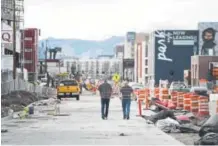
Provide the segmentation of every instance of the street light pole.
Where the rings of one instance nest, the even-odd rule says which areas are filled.
[[[13,3],[13,73],[14,87],[14,91],[16,87],[15,86],[16,72],[16,62],[17,64],[16,59],[16,0],[14,0]]]

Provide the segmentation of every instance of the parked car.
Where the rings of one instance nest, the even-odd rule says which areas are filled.
[[[78,101],[80,98],[80,88],[79,84],[76,80],[72,79],[73,80],[65,80],[61,81],[59,85],[57,87],[57,93],[58,99],[64,98],[69,97],[75,97]]]
[[[190,89],[188,87],[184,82],[172,82],[170,85],[169,91],[170,95],[173,91],[182,91],[189,92]]]
[[[190,90],[191,93],[194,93],[201,96],[205,96],[209,97],[208,91],[207,87],[201,87],[195,86],[197,87],[192,87]]]

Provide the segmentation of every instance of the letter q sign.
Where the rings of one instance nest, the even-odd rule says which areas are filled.
[[[11,43],[11,34],[8,32],[3,32],[2,35],[2,42]]]

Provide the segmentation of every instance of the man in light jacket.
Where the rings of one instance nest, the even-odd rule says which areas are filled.
[[[121,100],[122,98],[122,103],[123,115],[123,119],[125,119],[129,120],[130,116],[129,117],[130,113],[131,97],[132,92],[133,94],[133,90],[128,84],[128,82],[124,82],[124,86],[120,89],[120,91],[122,95]]]
[[[100,93],[101,99],[101,112],[102,118],[103,120],[108,118],[109,105],[111,96],[112,94],[112,88],[111,86],[107,81],[106,79],[103,84],[100,85],[98,89]]]

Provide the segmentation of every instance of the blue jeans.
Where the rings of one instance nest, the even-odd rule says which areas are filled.
[[[129,98],[125,98],[125,96],[122,100],[122,104],[123,114],[124,117],[129,117],[130,111],[131,99]]]
[[[102,118],[107,117],[108,117],[108,113],[109,107],[110,99],[106,98],[101,98],[101,110]]]

